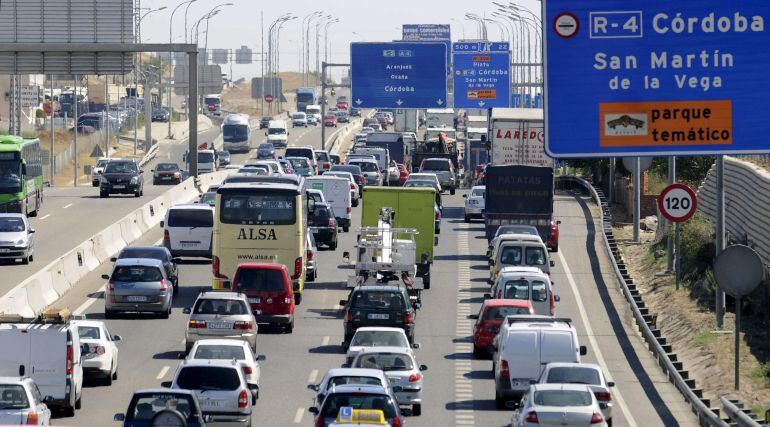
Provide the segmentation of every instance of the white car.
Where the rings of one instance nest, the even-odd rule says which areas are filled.
[[[421,406],[423,399],[423,388],[424,380],[422,372],[427,370],[427,366],[417,364],[411,349],[399,347],[374,347],[362,349],[353,362],[351,368],[379,369],[383,370],[395,392],[396,399],[399,405],[412,405],[412,415],[417,416],[421,415]]]
[[[248,342],[239,340],[227,339],[211,339],[197,341],[191,349],[186,359],[189,360],[236,360],[241,366],[246,381],[250,386],[252,393],[252,404],[256,404],[256,401],[259,397],[259,384],[261,372],[257,357],[253,352]]]
[[[24,265],[34,260],[34,236],[35,230],[31,228],[27,218],[23,213],[9,213],[5,214],[0,214],[0,259],[9,259],[11,260],[20,259]]]
[[[308,124],[308,118],[305,112],[296,112],[292,114],[292,126],[295,127],[301,126],[305,128]]]
[[[381,347],[398,347],[407,349],[411,352],[412,348],[416,349],[420,348],[420,343],[415,343],[410,345],[406,335],[402,328],[386,327],[359,327],[356,331],[352,339],[347,352],[346,363],[351,364],[357,354],[361,352],[364,348]]]
[[[214,208],[205,204],[182,204],[171,207],[167,212],[165,220],[160,222],[160,226],[164,231],[163,246],[167,247],[173,256],[211,257],[212,249],[213,217]]]
[[[0,425],[31,425],[46,426],[50,425],[51,415],[51,411],[44,402],[44,398],[33,380],[29,378],[9,377],[0,377]]]
[[[276,175],[280,176],[285,174],[281,165],[278,161],[272,160],[259,160],[249,164],[246,166],[254,166],[265,165],[269,167],[270,173],[272,175]]]
[[[608,425],[601,412],[602,405],[596,399],[588,386],[581,384],[535,384],[530,387],[521,399],[518,409],[512,414],[511,427],[533,427],[549,425],[605,427]]]
[[[413,173],[409,175],[406,182],[417,180],[428,180],[434,183],[439,192],[443,192],[443,188],[441,184],[437,175],[432,173],[425,173],[419,172],[421,173]]]
[[[82,360],[84,375],[91,378],[97,378],[101,379],[104,385],[111,385],[113,380],[118,379],[118,355],[119,351],[116,342],[121,341],[121,337],[118,335],[111,336],[103,321],[83,320],[79,320],[71,322],[77,326],[81,344],[87,344],[87,351],[84,351]]]
[[[474,186],[469,193],[463,196],[466,199],[465,202],[464,218],[465,222],[469,222],[473,218],[484,218],[485,202],[485,186]]]
[[[381,386],[386,388],[390,387],[389,381],[382,370],[376,369],[335,368],[337,369],[330,369],[319,384],[309,384],[308,388],[316,392],[314,406],[320,406],[330,388],[342,385],[374,385]]]
[[[538,382],[541,384],[585,384],[589,386],[599,404],[602,406],[601,410],[604,417],[608,424],[611,424],[613,403],[610,388],[614,387],[614,382],[607,382],[602,370],[598,365],[587,363],[549,363],[546,366]]]

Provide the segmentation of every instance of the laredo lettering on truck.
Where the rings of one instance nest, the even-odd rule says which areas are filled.
[[[265,262],[285,265],[292,281],[295,300],[297,304],[301,303],[307,261],[305,246],[308,203],[300,188],[296,184],[260,183],[230,183],[222,186],[217,191],[212,250],[213,289],[229,289],[239,263]]]

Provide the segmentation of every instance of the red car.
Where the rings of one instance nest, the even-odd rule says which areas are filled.
[[[293,332],[295,313],[295,300],[291,282],[285,266],[281,264],[246,263],[238,265],[232,284],[232,291],[241,292],[246,295],[257,322],[280,326],[288,333]]]
[[[382,131],[387,131],[389,123],[388,120],[389,119],[385,116],[378,116],[380,117],[376,117],[382,129]]]
[[[559,242],[559,225],[562,221],[551,220],[551,225],[550,236],[546,244],[549,249],[554,252],[558,252]]]
[[[338,101],[336,105],[337,109],[342,110],[348,110],[349,106],[348,102],[346,101]]]
[[[535,312],[529,300],[503,299],[486,299],[483,304],[478,315],[473,315],[470,317],[477,320],[474,326],[474,337],[473,354],[475,358],[479,359],[491,354],[492,344],[495,337],[499,331],[500,327],[506,316],[513,315],[534,315]]]
[[[323,122],[324,126],[332,127],[336,127],[337,125],[337,116],[334,114],[325,114]]]
[[[398,169],[400,174],[399,181],[399,185],[403,186],[405,182],[408,178],[409,177],[409,173],[404,164],[397,164]]]

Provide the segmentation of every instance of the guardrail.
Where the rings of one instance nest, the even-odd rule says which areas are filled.
[[[649,313],[640,294],[627,271],[617,246],[613,233],[611,211],[602,191],[596,188],[588,181],[578,177],[570,176],[556,176],[556,183],[567,181],[575,184],[587,190],[601,209],[600,220],[604,245],[612,262],[615,273],[624,295],[629,304],[636,323],[651,352],[657,360],[660,367],[686,400],[697,417],[701,426],[727,427],[729,425],[719,418],[718,409],[710,409],[710,400],[702,398],[702,390],[695,388],[695,381],[689,378],[688,371],[683,370],[682,362],[677,361],[676,354],[671,352],[671,347],[654,324],[654,318]]]
[[[745,409],[743,404],[736,400],[730,399],[726,396],[722,396],[720,399],[726,415],[739,427],[760,427],[768,424],[758,422],[756,415]]]

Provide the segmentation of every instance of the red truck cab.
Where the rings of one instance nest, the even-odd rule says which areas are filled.
[[[275,325],[283,328],[285,332],[291,333],[294,327],[295,301],[291,283],[286,267],[281,264],[248,263],[238,265],[232,284],[232,291],[241,292],[247,296],[249,304],[257,322],[265,324]]]

